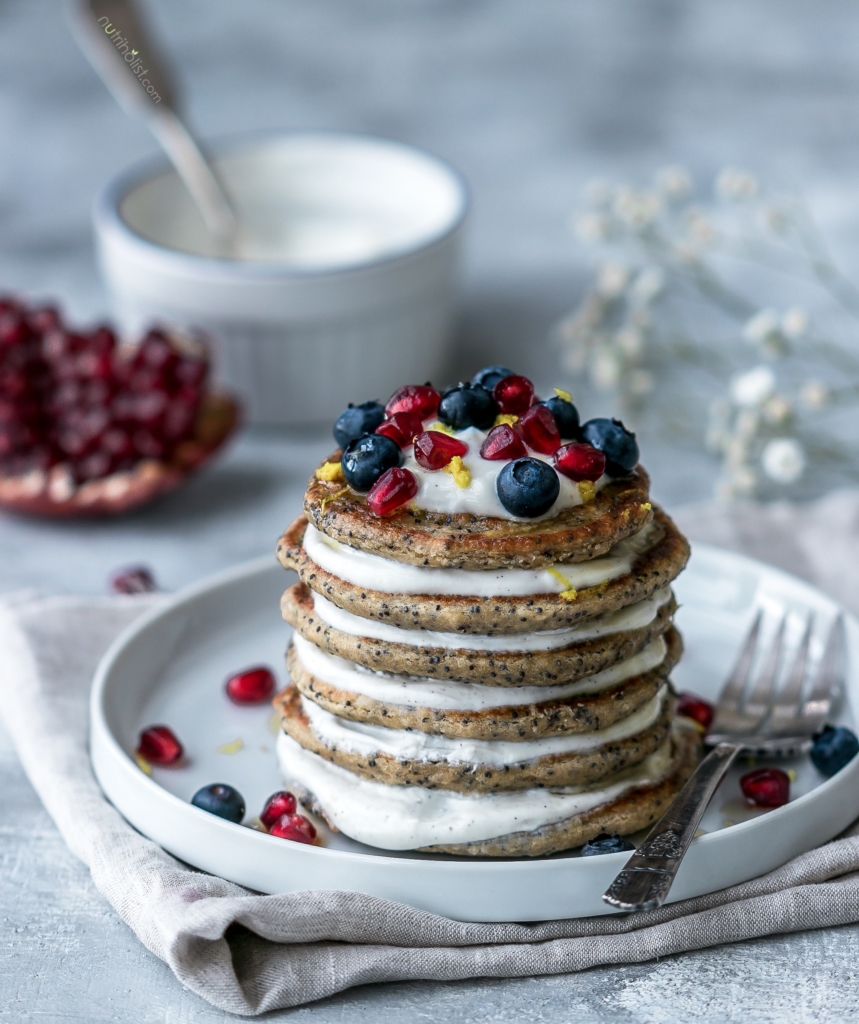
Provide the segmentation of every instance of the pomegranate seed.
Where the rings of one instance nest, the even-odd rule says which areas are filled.
[[[405,385],[393,393],[385,408],[385,413],[388,418],[399,412],[406,412],[414,414],[422,420],[435,415],[438,409],[441,395],[430,385]]]
[[[159,766],[174,766],[182,759],[184,751],[180,742],[171,730],[167,726],[157,725],[148,728],[141,733],[136,753],[150,763]]]
[[[689,692],[680,692],[677,697],[676,710],[678,714],[692,719],[698,723],[706,733],[713,721],[715,710],[713,705],[694,694]]]
[[[160,423],[167,409],[167,397],[162,391],[155,391],[141,395],[136,399],[134,411],[135,418],[140,425],[150,430],[155,428]]]
[[[135,356],[135,362],[138,367],[165,372],[177,364],[180,358],[165,335],[159,331],[150,331],[141,343]]]
[[[86,379],[109,380],[112,375],[112,360],[109,353],[85,352],[76,357],[77,376]]]
[[[605,454],[588,444],[575,442],[560,447],[555,453],[553,459],[556,470],[575,481],[596,481],[605,473],[606,459]]]
[[[183,358],[176,364],[174,371],[175,379],[179,384],[199,388],[204,384],[208,370],[208,364],[203,359]]]
[[[296,798],[287,791],[277,791],[269,797],[260,815],[260,820],[267,828],[271,828],[274,823],[281,817],[294,814],[297,806]]]
[[[117,342],[115,334],[112,329],[106,326],[100,326],[93,331],[90,337],[90,347],[91,351],[101,354],[111,354],[115,350]]]
[[[428,470],[440,470],[449,464],[453,457],[458,456],[463,457],[468,451],[468,446],[460,440],[438,431],[427,431],[419,434],[414,441],[414,452],[415,458],[419,465]]]
[[[259,704],[268,700],[275,691],[276,681],[273,673],[268,667],[260,666],[245,670],[230,677],[226,682],[225,687],[228,697],[235,703],[241,705]]]
[[[493,390],[493,396],[502,413],[519,415],[525,412],[532,404],[534,397],[534,387],[531,381],[520,375],[511,375],[498,381]]]
[[[561,440],[556,421],[550,410],[544,405],[538,404],[530,407],[521,417],[517,423],[517,427],[528,446],[538,453],[549,455],[554,453],[560,446]]]
[[[742,776],[740,783],[741,790],[747,802],[751,805],[766,808],[776,808],[788,803],[790,796],[790,778],[783,770],[776,768],[758,768]]]
[[[503,424],[492,428],[481,446],[480,452],[481,458],[492,461],[517,459],[526,455],[526,448],[521,438],[509,425]]]
[[[110,580],[110,587],[113,593],[127,595],[154,592],[158,589],[154,576],[150,569],[145,566],[133,566],[115,573]]]
[[[271,835],[293,841],[310,845],[314,844],[317,834],[315,827],[303,814],[285,814],[270,826],[269,831]]]
[[[412,444],[417,434],[421,433],[423,427],[421,418],[415,414],[404,412],[395,413],[377,428],[375,432],[389,437],[403,449]]]
[[[166,452],[166,446],[164,442],[156,436],[153,432],[145,430],[136,430],[132,437],[132,441],[134,448],[138,455],[144,458],[157,459],[162,459]]]
[[[379,516],[387,516],[411,500],[416,494],[418,490],[418,484],[414,474],[407,469],[394,467],[387,470],[380,476],[367,495],[367,504],[374,513]]]
[[[11,313],[3,316],[0,320],[0,346],[7,347],[13,347],[21,344],[26,340],[27,334],[27,330],[26,325],[20,315],[16,313]]]
[[[163,421],[163,433],[166,438],[172,441],[182,440],[192,433],[196,415],[196,411],[192,406],[181,400],[173,400],[168,404]]]
[[[77,480],[82,483],[94,479],[100,479],[110,474],[114,464],[114,460],[108,453],[101,451],[95,451],[74,464],[74,474]]]
[[[58,310],[52,306],[46,306],[30,311],[27,315],[27,322],[29,327],[34,331],[40,334],[44,334],[50,331],[56,330],[60,325],[60,316]]]

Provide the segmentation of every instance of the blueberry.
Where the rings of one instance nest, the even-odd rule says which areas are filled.
[[[581,428],[582,439],[604,453],[607,459],[606,472],[611,476],[618,477],[627,475],[635,468],[639,459],[639,450],[634,433],[627,430],[619,420],[600,418],[588,421]]]
[[[836,726],[826,725],[815,737],[810,753],[811,760],[814,765],[824,776],[831,777],[839,771],[859,753],[859,740],[851,730],[843,726]]]
[[[368,492],[384,472],[390,468],[402,466],[404,461],[403,453],[398,444],[390,438],[381,434],[367,434],[348,443],[341,461],[343,473],[347,482],[357,492]]]
[[[495,386],[501,379],[514,374],[514,371],[502,366],[490,366],[482,369],[471,379],[471,385],[479,385],[491,392]]]
[[[238,791],[229,785],[221,783],[215,783],[202,788],[195,793],[191,801],[192,805],[234,823],[241,823],[245,813],[245,804],[244,799]]]
[[[439,405],[438,414],[441,421],[455,430],[462,430],[473,426],[483,430],[491,427],[498,413],[498,407],[490,392],[482,385],[460,384],[443,394]]]
[[[577,440],[579,436],[580,424],[579,415],[576,407],[570,402],[557,396],[543,402],[555,418],[562,440]]]
[[[496,492],[501,503],[508,512],[515,516],[523,518],[535,518],[547,512],[557,499],[560,489],[560,484],[557,472],[548,463],[529,457],[525,457],[507,464],[498,475],[496,482]]]
[[[356,406],[350,403],[349,407],[337,418],[333,430],[334,437],[340,447],[345,448],[349,442],[369,433],[373,433],[384,420],[385,412],[381,403],[374,401],[369,401]]]
[[[601,833],[593,839],[588,841],[581,849],[580,853],[583,857],[630,851],[634,849],[634,845],[623,837],[617,834]]]

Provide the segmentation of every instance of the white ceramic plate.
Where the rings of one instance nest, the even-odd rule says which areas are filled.
[[[465,921],[530,921],[611,913],[600,897],[626,857],[623,853],[583,859],[573,853],[532,860],[483,860],[378,851],[321,828],[325,846],[313,847],[281,840],[202,812],[188,802],[199,786],[227,781],[245,795],[249,818],[259,813],[269,793],[282,787],[275,758],[271,709],[232,706],[222,690],[225,677],[251,664],[268,663],[286,683],[283,657],[289,631],[279,615],[279,596],[292,577],[268,560],[239,567],[181,593],[124,632],[105,655],[94,680],[91,709],[91,752],[94,769],[105,794],[135,827],[185,862],[266,894],[311,889],[360,891]],[[762,874],[837,834],[859,815],[859,757],[828,781],[803,758],[785,765],[796,772],[789,805],[751,818],[740,800],[738,777],[749,765],[737,768],[724,782],[704,820],[705,834],[694,840],[671,893],[672,901],[710,892]],[[699,544],[675,588],[681,607],[676,619],[686,641],[686,655],[673,677],[677,686],[713,698],[726,675],[756,607],[765,607],[770,630],[781,610],[790,609],[789,643],[797,644],[803,615],[811,609],[817,615],[812,657],[819,658],[825,633],[839,609],[835,603],[806,583],[754,561]],[[185,746],[189,764],[181,769],[156,769],[151,779],[138,768],[131,754],[143,727],[170,724]],[[849,651],[845,699],[834,718],[852,726],[859,701],[859,622],[846,616]]]

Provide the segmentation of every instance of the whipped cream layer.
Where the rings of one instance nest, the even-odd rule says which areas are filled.
[[[357,616],[340,608],[317,593],[313,593],[314,610],[319,619],[331,627],[349,635],[418,647],[432,647],[456,650],[497,651],[541,651],[559,649],[578,642],[616,633],[631,631],[645,627],[655,620],[661,607],[671,599],[671,588],[665,587],[644,600],[600,617],[566,628],[522,634],[496,636],[480,635],[465,635],[417,629],[411,630]]]
[[[533,831],[608,804],[635,788],[656,785],[672,770],[672,744],[671,739],[638,765],[616,777],[612,785],[598,784],[592,787],[558,787],[473,795],[409,786],[394,786],[368,781],[307,751],[283,732],[277,742],[279,764],[286,783],[314,796],[334,826],[352,839],[377,848],[402,851],[435,845],[475,842],[524,831]]]
[[[653,698],[630,715],[602,730],[545,737],[537,740],[503,741],[457,738],[413,730],[393,729],[356,722],[336,716],[302,695],[301,704],[313,732],[327,747],[370,758],[383,754],[402,760],[455,764],[509,766],[527,763],[541,757],[590,751],[644,732],[654,726],[662,713],[668,687],[663,685]]]
[[[496,494],[496,480],[499,473],[510,460],[491,461],[481,458],[480,449],[489,432],[471,426],[452,435],[468,446],[468,451],[461,459],[472,476],[468,487],[459,487],[452,475],[442,470],[434,471],[425,469],[418,464],[411,447],[405,449],[405,467],[415,475],[418,483],[418,491],[413,501],[421,510],[445,513],[467,513],[516,521],[520,520],[504,508]],[[560,489],[558,497],[547,513],[538,519],[550,518],[565,509],[585,503],[578,484],[559,473]],[[527,449],[527,456],[551,464],[553,458]],[[598,492],[612,480],[604,474],[593,486]],[[434,418],[424,421],[424,430],[432,429],[438,421]]]
[[[533,570],[516,568],[495,570],[469,570],[436,568],[410,565],[356,549],[327,536],[308,523],[303,539],[303,546],[309,558],[325,571],[353,585],[385,593],[429,596],[446,595],[488,597],[510,597],[560,593],[572,589],[578,590],[599,585],[630,573],[637,558],[651,547],[660,533],[656,524],[650,523],[637,533],[619,542],[606,554],[586,562],[557,565],[550,571],[545,568]]]
[[[296,633],[293,637],[293,643],[303,667],[320,681],[352,694],[357,694],[385,704],[410,708],[427,708],[452,711],[481,711],[494,708],[539,704],[551,700],[562,700],[570,697],[601,692],[626,680],[654,669],[663,662],[667,651],[666,641],[660,636],[634,656],[609,668],[574,682],[546,687],[500,687],[373,672],[322,650]]]

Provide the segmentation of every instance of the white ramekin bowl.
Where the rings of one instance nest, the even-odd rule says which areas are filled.
[[[459,174],[439,159],[400,143],[344,133],[294,133],[224,147],[216,158],[217,167],[241,214],[248,236],[239,249],[249,258],[215,256],[202,222],[178,176],[164,164],[134,169],[109,184],[95,200],[94,221],[99,257],[120,330],[130,337],[154,322],[205,330],[214,337],[220,378],[246,400],[252,421],[267,424],[300,424],[330,420],[352,400],[384,399],[401,383],[418,383],[437,375],[443,366],[452,318],[460,238],[468,204],[467,190]]]

